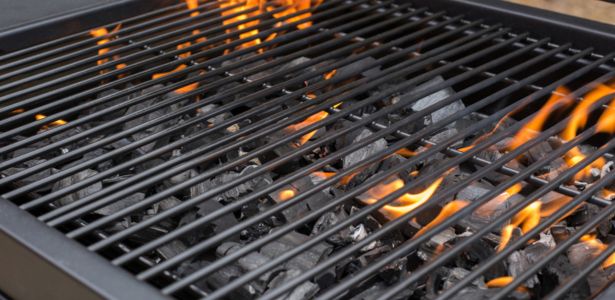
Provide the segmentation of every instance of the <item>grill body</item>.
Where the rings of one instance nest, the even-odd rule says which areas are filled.
[[[193,285],[197,280],[182,280],[161,268],[151,271],[157,264],[137,255],[132,259],[150,267],[136,276],[119,267],[125,263],[133,251],[124,244],[109,242],[125,253],[108,260],[95,252],[104,248],[107,236],[85,221],[77,222],[68,226],[68,237],[53,226],[61,227],[69,218],[64,219],[62,214],[46,216],[49,211],[44,211],[36,216],[26,212],[27,203],[22,203],[20,208],[12,198],[2,196],[0,203],[0,248],[9,250],[0,257],[0,265],[9,265],[10,272],[0,270],[0,289],[17,298],[35,298],[49,294],[64,298],[68,295],[81,298],[149,299],[166,298],[181,288],[189,289],[193,295],[208,296]],[[608,74],[598,78],[608,80],[607,75],[614,71],[612,57],[603,56],[615,50],[614,27],[509,4],[466,1],[446,1],[438,2],[417,0],[413,6],[419,12],[423,6],[434,12],[444,8],[447,15],[453,16],[460,12],[467,13],[467,24],[476,19],[485,17],[485,24],[493,25],[496,21],[512,28],[514,35],[506,38],[493,36],[502,39],[496,42],[514,46],[518,43],[529,43],[524,36],[515,33],[527,30],[537,43],[544,37],[553,37],[553,44],[520,44],[517,49],[527,49],[528,53],[536,57],[551,54],[560,61],[574,61],[579,70],[568,73],[582,75],[598,70],[596,74]],[[604,207],[609,207],[611,202],[597,195],[587,195],[559,184],[551,187],[562,194]],[[43,27],[54,26],[62,27],[63,20],[53,24],[46,22],[31,25],[25,30],[0,34],[0,38],[10,44],[17,37],[27,36]],[[388,130],[387,125],[358,114],[350,114],[345,118],[354,122],[362,122],[375,130]],[[159,275],[170,281],[177,280],[180,284],[169,284],[160,290],[143,281]],[[390,134],[400,139],[412,139],[413,135],[403,130],[394,129]],[[452,158],[463,157],[464,153],[446,146],[442,151]],[[550,182],[531,176],[525,181],[541,186],[550,186]],[[523,172],[502,166],[499,171],[509,176],[516,176]],[[87,233],[100,237],[101,243],[79,240]],[[488,166],[494,162],[473,158],[467,159],[479,165]],[[417,22],[430,16],[420,16],[410,14],[409,22]],[[487,30],[490,26],[481,27],[480,23],[471,30],[485,29],[485,35],[496,33]],[[15,195],[19,189],[3,189],[1,194]],[[452,30],[465,24],[455,22],[453,17],[449,25]],[[483,72],[486,78],[499,78],[497,73]],[[514,86],[519,83],[506,76],[502,80]],[[428,26],[447,26],[445,21],[440,20]],[[434,147],[438,145],[421,139],[416,142]],[[31,41],[34,45],[46,38],[34,36]],[[336,108],[328,108],[328,112],[333,115],[342,111]],[[166,8],[169,2],[159,1],[154,4]],[[277,96],[284,97],[294,92],[286,90]],[[468,67],[466,72],[479,71],[479,67]],[[142,12],[142,8],[134,10],[136,19]],[[143,6],[142,1],[134,1],[130,5]],[[595,46],[595,55],[585,48]],[[117,8],[103,9],[105,15]],[[198,65],[198,61],[189,61],[187,65]],[[535,85],[536,94],[540,92],[540,85]],[[367,3],[364,9],[379,3]],[[572,41],[572,46],[558,47]],[[444,66],[455,61],[444,60]],[[32,286],[40,286],[42,289],[32,290]],[[6,49],[9,54],[18,49]],[[250,84],[251,80],[245,80],[242,84]],[[58,96],[69,97],[59,91]],[[216,68],[210,67],[209,72],[215,72]],[[234,76],[225,71],[224,76]],[[225,149],[221,143],[219,152]],[[394,9],[383,5],[383,9]],[[107,21],[109,16],[100,18]],[[542,96],[549,95],[547,90]],[[57,92],[51,88],[50,93]]]

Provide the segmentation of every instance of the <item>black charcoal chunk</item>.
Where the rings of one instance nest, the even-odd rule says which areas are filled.
[[[59,205],[63,206],[76,201],[82,199],[99,191],[102,189],[102,183],[98,181],[82,189],[67,195],[56,201]],[[55,192],[72,185],[77,183],[87,178],[99,173],[95,171],[90,169],[86,169],[81,171],[54,183],[52,190]]]
[[[302,283],[297,286],[291,291],[286,293],[282,296],[276,299],[287,300],[297,300],[310,299],[314,297],[319,290],[318,285],[308,281]],[[270,281],[268,286],[270,290],[279,287],[283,286],[285,283],[298,276],[303,272],[297,269],[290,269],[280,273],[274,278]]]
[[[387,148],[387,143],[385,139],[381,138],[372,143],[357,150],[344,157],[343,162],[343,168],[346,169],[365,160],[369,157]],[[357,143],[366,138],[370,136],[372,133],[369,129],[364,128],[360,133],[353,141],[353,143]],[[374,172],[378,165],[376,165],[373,170]]]
[[[106,216],[113,214],[124,209],[140,202],[145,198],[145,194],[141,193],[136,193],[129,196],[114,202],[110,204],[95,211],[95,213]]]
[[[411,108],[414,112],[418,112],[438,103],[444,100],[455,93],[450,87],[445,87],[440,90],[420,99],[412,104]],[[440,121],[453,114],[462,110],[466,107],[461,100],[455,100],[454,102],[431,113],[431,114],[424,118],[424,125],[429,125]],[[413,97],[417,94],[433,87],[439,85],[445,81],[441,76],[438,76],[416,87],[407,97]],[[447,125],[447,127],[452,128],[454,123]]]
[[[220,194],[210,197],[219,202],[232,202],[248,192],[254,191],[258,189],[262,188],[274,182],[269,174],[266,174],[258,176],[240,184],[236,185]],[[211,179],[206,180],[189,188],[190,190],[191,197],[195,197],[217,187],[247,175],[257,170],[259,166],[249,165],[240,172],[239,173],[231,171],[222,174]]]

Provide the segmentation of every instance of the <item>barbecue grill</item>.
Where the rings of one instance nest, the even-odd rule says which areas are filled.
[[[0,246],[0,290],[11,298],[60,297],[136,299],[146,298],[269,299],[562,299],[611,298],[615,273],[614,139],[615,125],[615,34],[614,27],[506,3],[455,1],[374,1],[370,0],[272,1],[126,1],[121,17],[112,18],[118,4],[109,4],[0,34],[5,42],[0,57]],[[65,27],[93,15],[101,19]],[[46,26],[54,27],[46,36],[40,32]]]

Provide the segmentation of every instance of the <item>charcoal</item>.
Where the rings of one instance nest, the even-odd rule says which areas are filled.
[[[442,290],[446,290],[450,288],[460,281],[470,273],[470,271],[464,268],[455,267],[448,270],[443,285]],[[472,282],[473,285],[480,288],[486,288],[482,276]]]
[[[178,240],[175,240],[171,242],[159,247],[156,251],[166,260],[170,259],[170,258],[174,257],[183,252],[187,249],[187,246],[182,242]]]
[[[553,151],[553,149],[548,141],[541,141],[532,147],[520,157],[523,164],[529,165],[539,161],[547,155]]]
[[[224,112],[220,113],[214,112],[214,116],[206,120],[208,122],[213,126],[215,126],[223,122],[223,121],[232,117],[232,114],[229,112]],[[209,104],[202,107],[200,107],[197,111],[197,116],[202,115],[204,115],[210,112],[215,111],[215,109],[219,107],[219,105],[215,104]]]
[[[154,204],[150,210],[148,210],[148,214],[150,215],[154,215],[160,212],[165,211],[174,207],[182,203],[180,200],[173,196],[170,196]]]
[[[97,96],[97,98],[101,98],[109,96],[114,98],[105,101],[98,105],[87,110],[87,114],[92,114],[104,109],[112,107],[123,103],[129,100],[128,96],[117,97],[113,97],[114,93],[115,94],[121,91],[117,89],[111,89],[100,92]],[[126,108],[116,110],[111,112],[105,113],[102,117],[103,120],[114,120],[121,117],[125,114]]]
[[[235,217],[232,213],[228,213],[217,218],[210,223],[215,226],[215,230],[219,232],[225,229],[230,228],[238,223]],[[198,209],[197,214],[201,216],[205,216],[210,214],[223,208],[223,205],[216,201],[209,199],[197,205]],[[240,235],[236,234],[228,239],[238,239]]]
[[[558,255],[556,258],[547,263],[547,267],[541,271],[539,278],[541,282],[541,287],[546,288],[546,282],[550,280],[556,282],[552,285],[554,287],[565,283],[568,279],[577,274],[579,269],[571,263],[566,255]],[[587,280],[582,280],[570,289],[564,299],[568,300],[577,299],[587,299],[590,294],[590,288]]]
[[[320,208],[328,203],[330,199],[330,197],[322,191],[319,191],[309,196],[307,199],[301,200],[307,205],[310,210],[316,210]],[[299,194],[303,193],[313,188],[314,186],[310,177],[303,177],[298,180],[294,181],[291,185],[293,187],[297,190]]]
[[[103,186],[104,185],[111,185],[116,183],[121,182],[133,176],[132,174],[126,174],[120,175],[118,174],[111,177],[106,178],[102,179]]]
[[[270,258],[261,254],[257,252],[251,252],[244,256],[237,261],[237,265],[246,273],[257,269],[271,260]],[[260,293],[264,292],[266,288],[267,284],[272,278],[272,274],[276,274],[279,272],[279,268],[263,273],[265,274],[260,275],[253,285],[258,291]]]
[[[484,226],[493,222],[501,215],[506,212],[509,208],[517,203],[521,202],[525,198],[520,194],[515,194],[510,196],[506,193],[502,193],[481,206],[472,212],[467,221],[467,222],[462,223],[477,231]],[[493,230],[499,232],[501,228],[497,227]]]
[[[373,285],[372,285],[367,289],[356,295],[351,298],[351,300],[376,300],[381,298],[379,297],[387,291],[387,287],[385,284],[381,283],[377,283]]]
[[[420,99],[409,106],[415,112],[419,112],[444,100],[455,93],[450,87],[445,87],[445,88],[425,97]],[[433,112],[424,118],[424,125],[430,125],[440,121],[453,114],[462,110],[466,107],[461,100],[457,100],[452,103]],[[438,76],[416,87],[412,93],[408,93],[406,97],[411,98],[417,94],[432,87],[440,84],[446,80],[440,76]],[[447,125],[448,128],[454,128],[455,123]],[[403,97],[401,101],[407,101]]]
[[[49,168],[41,171],[32,175],[22,178],[15,182],[20,185],[28,185],[37,182],[58,172],[58,170],[54,168]],[[36,165],[43,163],[47,160],[39,160],[31,160],[24,163],[25,168],[17,167],[12,167],[5,170],[1,172],[1,175],[10,176],[16,174]],[[36,191],[48,190],[53,186],[49,185],[45,185],[35,190]]]
[[[241,184],[233,186],[232,188],[225,190],[223,193],[210,197],[218,202],[231,202],[248,192],[260,189],[273,182],[269,174],[265,174],[256,177]],[[243,176],[245,176],[252,172],[257,170],[258,166],[253,165],[249,165],[240,172],[239,173],[231,171],[222,174],[213,178],[204,181],[191,187],[190,190],[191,197],[195,197],[217,187],[232,181]]]
[[[353,76],[359,73],[365,77],[374,77],[378,75],[381,71],[380,66],[376,66],[371,68],[367,70],[361,71],[365,65],[374,63],[377,61],[372,57],[366,57],[361,59],[337,69],[335,76],[340,77],[344,77],[344,78]]]
[[[570,237],[571,233],[569,229],[566,226],[557,224],[553,225],[550,229],[550,231],[554,239],[557,244],[561,243],[565,241]]]
[[[582,242],[571,246],[567,250],[567,255],[572,265],[578,270],[584,269],[587,265],[595,259],[595,258],[602,250],[597,248],[588,243]],[[610,283],[609,277],[606,271],[599,267],[593,271],[587,276],[587,280],[591,293],[593,294],[599,291]]]
[[[456,294],[455,299],[458,300],[488,300],[493,298],[498,291],[497,289],[481,289],[473,287],[464,287],[460,292]]]
[[[179,109],[187,100],[182,102],[173,104],[149,113],[139,117],[134,118],[124,124],[123,130],[129,130],[142,124],[161,117]],[[148,128],[142,131],[132,134],[132,139],[139,140],[156,133],[160,132],[179,121],[179,117]],[[166,96],[158,96],[154,98],[142,101],[135,105],[129,107],[125,114],[128,115],[153,106],[165,99]],[[164,88],[164,86],[159,84],[144,89],[139,93],[134,94],[129,97],[132,98],[149,93]],[[166,143],[166,141],[157,140],[157,142],[148,144],[140,147],[139,150],[145,153],[149,152],[154,149],[157,143]]]
[[[478,200],[482,196],[495,188],[490,184],[484,181],[475,181],[465,187],[458,192],[455,199],[467,200],[472,202]]]
[[[59,200],[55,202],[62,206],[76,201],[98,192],[102,189],[102,183],[98,181],[82,189],[67,195],[63,197]],[[95,171],[90,169],[86,169],[76,173],[68,177],[66,177],[54,183],[52,190],[57,191],[77,183],[87,178],[99,173]]]
[[[425,261],[429,261],[433,259],[433,257],[439,254],[457,238],[457,236],[452,228],[447,228],[429,239],[429,240],[421,245],[417,253],[420,258]]]
[[[197,177],[198,173],[197,171],[193,169],[189,169],[173,176],[165,181],[165,184],[169,187],[186,181],[193,177]],[[195,190],[195,194],[199,194],[201,193],[197,193]]]
[[[189,234],[183,236],[182,241],[191,246],[215,234],[216,225],[209,223],[199,226]],[[184,214],[179,221],[178,227],[184,226],[195,221],[199,216],[196,211],[192,210]]]
[[[325,231],[346,219],[348,216],[342,208],[338,212],[326,212],[317,220],[312,229],[311,235],[317,235]],[[347,244],[353,241],[349,240],[352,225],[347,228],[340,231],[338,231],[326,239],[327,241],[337,246],[342,246]]]
[[[275,299],[292,300],[297,300],[310,299],[315,296],[319,289],[317,285],[313,283],[308,281],[309,282],[304,282],[295,287],[292,291],[286,293],[282,296]],[[280,273],[274,278],[269,283],[268,287],[271,289],[282,286],[287,282],[292,279],[300,275],[301,275],[302,271],[295,269],[290,269]]]
[[[113,214],[124,209],[140,202],[145,198],[145,194],[141,193],[136,193],[115,202],[111,204],[101,208],[95,211],[95,213],[106,216]]]
[[[343,168],[346,169],[351,167],[365,160],[369,157],[387,148],[387,143],[385,139],[381,138],[368,145],[361,148],[347,155],[343,159]],[[363,129],[359,135],[353,140],[353,143],[357,143],[366,138],[370,136],[373,133],[367,129]],[[374,168],[374,172],[377,167],[377,164]]]
[[[306,271],[314,267],[319,262],[327,257],[332,252],[332,247],[325,243],[320,243],[306,251],[299,254],[284,264],[288,268],[294,268],[299,270]],[[261,248],[260,253],[273,259],[306,242],[309,237],[293,231],[285,235],[281,238],[275,241],[269,243]]]
[[[516,277],[522,274],[531,267],[533,263],[530,260],[526,254],[524,250],[519,250],[514,252],[508,256],[507,260],[508,268],[508,272],[512,277]],[[539,284],[538,276],[534,275],[524,282],[524,285],[532,289],[535,285]]]
[[[464,248],[461,254],[456,257],[455,262],[457,266],[468,269],[472,269],[475,265],[488,259],[495,254],[494,247],[489,246],[484,240],[480,239]],[[506,267],[503,261],[498,261],[483,273],[487,281],[506,273]],[[462,235],[458,235],[459,242],[461,242],[468,237]]]
[[[308,205],[304,201],[300,201],[294,204],[287,208],[282,211],[282,214],[287,221],[294,220],[301,217],[305,215],[310,212]],[[295,188],[290,185],[287,185],[269,194],[269,196],[273,201],[277,203],[281,203],[291,199],[291,195],[298,195],[299,193]]]
[[[378,274],[378,277],[383,280],[386,284],[391,285],[397,283],[406,272],[407,258],[403,257],[392,262],[383,267]]]

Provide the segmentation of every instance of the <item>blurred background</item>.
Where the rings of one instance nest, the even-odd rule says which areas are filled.
[[[615,1],[583,0],[507,0],[510,2],[532,6],[571,15],[589,19],[596,21],[615,25]]]

